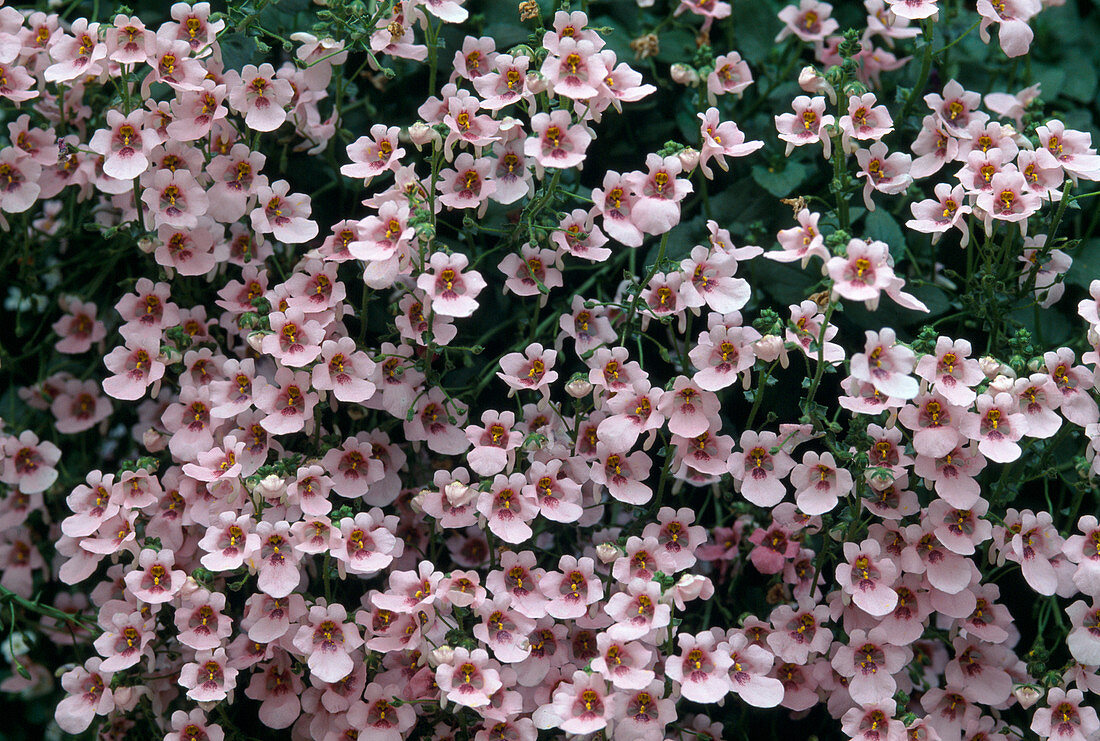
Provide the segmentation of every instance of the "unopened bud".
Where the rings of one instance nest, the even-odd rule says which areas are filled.
[[[425,490],[420,490],[419,492],[409,499],[409,508],[415,513],[419,514],[423,512],[423,503],[427,493],[429,493]]]
[[[799,74],[798,81],[800,88],[804,91],[815,95],[822,94],[826,94],[835,106],[836,100],[835,88],[826,80],[816,68],[808,65],[803,68]]]
[[[260,332],[251,332],[247,338],[247,343],[251,349],[258,353],[262,353],[262,347],[264,335],[266,333]]]
[[[674,63],[670,69],[670,75],[673,80],[679,84],[691,87],[698,86],[700,79],[696,69],[681,63]]]
[[[269,474],[257,484],[254,492],[260,495],[265,499],[269,499],[281,496],[286,492],[286,484],[282,478],[274,474]]]
[[[444,664],[449,664],[453,661],[455,652],[453,648],[447,645],[443,645],[429,652],[428,657],[428,665],[434,668]]]
[[[525,84],[526,88],[536,95],[547,90],[547,81],[542,75],[535,72],[528,72],[525,79]]]
[[[158,245],[157,240],[150,237],[143,237],[138,240],[137,245],[140,250],[146,254],[150,254],[155,251]]]
[[[606,564],[611,564],[621,556],[620,552],[612,543],[601,543],[596,548],[597,556],[601,563]]]
[[[1022,709],[1027,709],[1034,705],[1042,696],[1041,690],[1033,685],[1018,685],[1014,688],[1013,692]]]
[[[636,59],[643,59],[656,56],[660,50],[659,38],[656,34],[650,33],[637,38],[630,42],[630,47],[634,51]]]
[[[785,345],[783,339],[775,335],[768,334],[753,343],[753,348],[757,357],[766,362],[773,362],[782,357],[783,361],[782,366],[787,367]]]
[[[478,492],[468,485],[460,481],[453,481],[444,486],[444,495],[449,504],[454,508],[460,508],[465,506],[472,502],[477,496]]]
[[[700,157],[700,152],[692,147],[687,147],[676,154],[681,164],[684,173],[690,173],[698,166]]]
[[[439,141],[441,136],[431,127],[423,121],[417,121],[410,126],[408,130],[409,139],[419,150],[424,146],[430,143],[434,140]]]
[[[1091,347],[1100,349],[1100,330],[1095,326],[1090,326],[1087,335],[1087,340]]]
[[[573,399],[580,399],[592,392],[593,384],[584,375],[579,373],[574,375],[566,385],[566,391]]]
[[[979,359],[978,363],[981,370],[987,379],[992,379],[1002,372],[1002,365],[1000,361],[990,356],[984,356]]]
[[[142,440],[143,446],[151,453],[156,453],[164,450],[167,444],[167,438],[162,433],[152,428],[150,428],[143,433]]]
[[[999,374],[990,382],[989,390],[993,393],[1011,393],[1014,385],[1014,379],[1003,374]]]

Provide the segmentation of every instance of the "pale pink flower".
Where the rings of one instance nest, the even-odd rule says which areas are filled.
[[[714,68],[707,78],[708,101],[711,106],[716,105],[718,95],[731,94],[739,95],[749,86],[753,83],[753,77],[747,63],[737,51],[715,57]]]
[[[1065,609],[1070,619],[1071,629],[1066,640],[1067,647],[1072,657],[1081,664],[1091,666],[1100,665],[1100,607],[1095,597],[1090,607],[1083,601],[1077,600]]]
[[[244,115],[246,126],[255,131],[266,132],[276,130],[286,119],[285,107],[291,102],[294,96],[294,91],[289,81],[276,77],[274,68],[267,62],[258,67],[250,64],[244,66],[239,74],[234,71],[226,74],[229,91],[228,102],[233,110]]]
[[[1038,709],[1033,714],[1030,729],[1041,738],[1049,738],[1061,741],[1086,741],[1091,738],[1100,730],[1100,721],[1094,708],[1084,704],[1084,693],[1079,689],[1065,690],[1058,687],[1051,687],[1047,693],[1047,707]]]
[[[366,185],[375,177],[389,170],[396,170],[405,151],[400,145],[399,140],[400,129],[396,127],[388,127],[383,124],[376,124],[371,127],[369,136],[362,136],[345,148],[351,163],[342,165],[340,169],[341,174],[355,178],[361,178]]]
[[[1034,35],[1027,22],[1042,9],[1041,0],[999,0],[995,3],[990,0],[977,0],[977,10],[981,18],[979,34],[983,42],[988,43],[990,38],[988,28],[995,23],[999,25],[999,43],[1006,56],[1017,57],[1027,53]]]
[[[971,213],[972,209],[965,201],[965,193],[962,185],[951,186],[945,183],[938,183],[934,188],[935,198],[909,204],[914,218],[906,222],[906,226],[914,230],[932,234],[932,244],[936,243],[943,233],[955,226],[962,232],[961,243],[965,248],[969,241],[969,231],[965,216]]]
[[[593,137],[586,127],[580,124],[573,125],[570,115],[566,110],[557,110],[550,113],[539,113],[534,115],[531,120],[532,135],[525,140],[524,154],[529,157],[533,157],[540,166],[549,168],[566,169],[577,167],[584,162],[585,152]]]
[[[310,197],[306,195],[289,193],[289,183],[280,179],[269,186],[265,184],[257,186],[256,193],[259,203],[249,214],[252,229],[259,234],[271,233],[277,241],[288,244],[296,244],[309,241],[316,237],[319,229],[317,223],[309,219],[311,211]]]
[[[479,273],[475,271],[463,272],[470,262],[463,253],[446,254],[441,252],[435,252],[430,259],[431,272],[424,272],[417,278],[417,287],[429,295],[432,310],[442,315],[459,318],[471,316],[478,305],[475,298],[487,284]]]
[[[462,647],[456,647],[451,661],[440,664],[435,671],[435,679],[440,691],[447,699],[457,705],[474,708],[482,708],[490,704],[490,699],[502,686],[498,663],[488,658],[488,654],[484,649],[478,648],[471,651]]]
[[[880,558],[881,548],[877,541],[869,539],[859,544],[852,542],[843,543],[845,562],[838,565],[836,571],[836,579],[845,593],[851,595],[855,604],[872,616],[883,616],[893,612],[897,604],[898,597],[896,592],[892,587],[897,578],[898,568],[891,558]]]
[[[992,219],[1018,223],[1022,234],[1026,234],[1028,217],[1037,212],[1042,204],[1042,200],[1039,195],[1029,191],[1027,183],[1022,173],[1005,171],[993,175],[990,184],[990,190],[979,193],[975,203],[975,208],[980,209],[984,217],[984,221],[987,233],[992,230]]]
[[[833,5],[815,0],[800,0],[798,7],[791,5],[784,7],[778,14],[779,19],[785,23],[784,27],[774,41],[779,42],[792,33],[804,42],[820,42],[839,28],[839,23],[830,17]]]
[[[235,688],[238,671],[229,661],[225,649],[220,647],[213,650],[204,650],[196,652],[194,662],[184,664],[179,675],[179,684],[188,690],[187,697],[197,702],[216,702],[226,699],[229,693]]]
[[[321,600],[310,608],[309,613],[294,636],[293,645],[299,652],[307,657],[307,664],[313,677],[325,682],[338,682],[352,672],[354,665],[350,652],[355,651],[364,643],[354,623],[348,622],[345,608],[339,604],[327,605]]]
[[[847,496],[853,489],[853,476],[848,470],[837,465],[832,454],[828,452],[820,454],[809,450],[803,455],[802,462],[792,468],[790,476],[791,483],[795,490],[795,500],[799,510],[805,514],[812,516],[823,514],[832,510],[836,505],[840,496]]]
[[[995,396],[985,392],[978,396],[976,401],[977,413],[963,418],[960,429],[962,433],[974,441],[978,441],[978,448],[982,454],[992,460],[1003,463],[1011,462],[1020,456],[1021,449],[1017,442],[1027,431],[1027,418],[1018,411],[1018,405],[1010,394],[998,391]]]
[[[877,390],[884,394],[900,399],[911,399],[915,397],[919,389],[917,381],[907,374],[912,373],[915,363],[915,354],[907,348],[897,344],[894,329],[885,328],[880,332],[866,331],[865,353],[857,353],[851,357],[851,374],[853,378],[874,385]]]
[[[730,457],[728,468],[740,490],[741,494],[750,502],[761,507],[772,507],[786,496],[786,489],[783,480],[794,466],[794,462],[786,451],[781,448],[774,454],[770,452],[772,448],[778,447],[779,436],[772,432],[756,432],[747,430],[742,433],[740,440],[741,453]]]
[[[172,600],[182,587],[187,575],[183,570],[173,569],[175,560],[173,551],[166,549],[158,552],[151,549],[143,549],[138,557],[137,567],[126,573],[124,579],[127,590],[143,602],[150,604],[160,604]]]
[[[826,102],[823,96],[810,97],[803,95],[796,97],[792,103],[794,113],[775,115],[775,125],[781,140],[787,142],[786,153],[788,157],[795,147],[822,142],[824,158],[829,158],[831,151],[831,142],[828,127],[835,123],[835,117],[824,113]],[[803,0],[803,3],[812,3],[816,0]]]
[[[877,141],[867,149],[860,149],[854,153],[861,169],[857,177],[866,178],[863,194],[864,204],[870,212],[876,208],[870,197],[872,190],[888,194],[896,194],[905,191],[913,181],[910,171],[912,159],[907,153],[895,152],[887,157],[887,147],[883,142]]]
[[[597,97],[599,92],[595,86],[607,76],[608,71],[602,58],[593,42],[584,38],[564,37],[557,42],[557,48],[548,55],[541,68],[541,72],[548,82],[551,93],[577,100],[585,100]]]
[[[592,189],[593,210],[603,216],[603,227],[609,237],[626,246],[633,247],[641,246],[643,239],[643,233],[633,219],[633,210],[638,198],[634,191],[628,175],[622,175],[614,171],[608,171],[604,176],[602,187]]]
[[[782,250],[765,252],[765,257],[780,262],[792,262],[799,259],[803,268],[807,265],[811,257],[816,255],[825,261],[829,260],[830,255],[824,244],[824,238],[817,225],[822,214],[803,209],[796,215],[800,226],[782,230],[776,236]]]
[[[677,634],[677,640],[680,653],[665,660],[665,672],[667,677],[679,683],[682,696],[694,702],[705,703],[715,703],[722,699],[732,688],[728,672],[732,668],[733,662],[724,646],[716,646],[716,636],[708,630],[694,635],[684,632]]]
[[[1091,145],[1091,133],[1067,129],[1062,121],[1055,119],[1035,129],[1041,146],[1036,152],[1037,162],[1046,167],[1059,166],[1072,177],[1080,177],[1092,180],[1100,178],[1100,158]]]
[[[501,358],[500,365],[502,370],[496,373],[513,391],[522,390],[540,391],[546,399],[549,395],[549,385],[557,379],[558,373],[552,369],[556,360],[557,352],[552,349],[544,349],[541,344],[531,343],[522,353],[511,353]]]
[[[87,660],[83,667],[78,666],[64,673],[61,678],[61,685],[67,694],[56,706],[54,717],[59,727],[68,734],[81,734],[90,726],[96,715],[107,715],[113,711],[116,705],[113,692],[110,686],[114,672],[101,669],[103,659],[94,657]]]
[[[720,122],[718,109],[711,107],[706,112],[697,114],[701,124],[702,147],[700,153],[699,165],[706,178],[712,178],[713,174],[707,163],[713,158],[724,171],[728,170],[727,157],[743,157],[763,147],[763,141],[746,142],[744,133],[740,131],[736,123],[730,121]]]
[[[680,159],[674,156],[662,157],[651,152],[646,159],[647,173],[634,173],[628,181],[638,198],[632,206],[631,218],[634,224],[644,233],[657,235],[667,232],[680,221],[680,202],[694,190],[689,180],[678,177],[683,169]]]

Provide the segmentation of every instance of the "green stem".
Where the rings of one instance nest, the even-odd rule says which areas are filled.
[[[902,122],[906,119],[917,99],[923,91],[927,83],[931,67],[933,52],[932,44],[934,36],[934,25],[932,21],[927,19],[922,22],[923,36],[925,47],[920,71],[916,85],[911,91],[897,119]]]

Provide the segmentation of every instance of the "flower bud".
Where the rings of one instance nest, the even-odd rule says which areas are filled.
[[[700,152],[693,147],[687,147],[680,151],[677,156],[682,166],[684,173],[689,173],[695,169],[698,165],[700,157]]]
[[[1011,393],[1014,385],[1014,379],[1003,374],[999,374],[990,382],[989,389],[991,393]]]
[[[798,83],[801,89],[806,92],[812,94],[826,94],[829,98],[832,104],[836,105],[836,93],[833,87],[821,74],[815,67],[808,65],[803,68],[799,74]]]
[[[547,90],[547,81],[542,75],[535,72],[528,72],[525,79],[525,86],[534,94],[538,94]]]
[[[660,51],[659,37],[655,33],[650,33],[634,39],[630,43],[630,48],[634,51],[636,59],[643,59],[656,56]]]
[[[1088,330],[1087,336],[1087,340],[1090,346],[1094,348],[1100,348],[1100,331],[1097,327],[1093,326]]]
[[[679,84],[691,87],[698,86],[700,79],[696,69],[681,63],[674,63],[670,69],[670,75],[673,80]]]
[[[167,438],[162,433],[152,428],[150,428],[143,433],[142,440],[143,446],[151,453],[156,453],[164,450],[167,444]]]
[[[256,486],[253,493],[255,493],[266,499],[271,499],[276,497],[280,497],[286,492],[286,486],[284,480],[280,477],[274,474],[269,474],[260,481]]]
[[[757,357],[766,362],[773,362],[781,357],[783,358],[783,367],[787,367],[785,345],[783,339],[775,335],[768,334],[753,343],[753,348]]]
[[[592,392],[593,385],[584,374],[576,373],[569,381],[566,385],[565,390],[573,399],[580,399]]]
[[[444,495],[450,505],[455,508],[459,508],[465,506],[475,500],[478,494],[477,490],[460,481],[453,481],[444,486]]]
[[[408,503],[410,508],[414,513],[419,514],[423,512],[423,502],[427,494],[427,490],[421,490],[411,498]]]
[[[1042,696],[1041,690],[1033,685],[1016,685],[1013,692],[1022,709],[1027,709],[1034,705]]]
[[[178,596],[185,602],[191,598],[198,590],[202,589],[201,585],[190,575],[186,577]]]
[[[158,244],[156,239],[149,237],[143,237],[138,240],[137,245],[141,251],[147,254],[153,253],[157,249]]]
[[[424,146],[434,141],[438,142],[440,138],[439,134],[425,122],[417,121],[410,126],[408,130],[409,140],[417,147],[418,151]]]
[[[596,548],[597,556],[601,563],[606,564],[610,564],[619,558],[620,554],[619,550],[611,543],[601,543]]]
[[[262,348],[264,333],[262,332],[251,332],[247,338],[247,343],[251,349],[258,353],[262,353]]]
[[[428,655],[428,665],[434,668],[444,664],[450,664],[454,658],[454,649],[446,644],[430,651]]]
[[[984,356],[979,359],[979,367],[987,379],[992,379],[999,374],[1003,374],[1007,375],[1013,371],[1009,368],[1007,373],[1004,372],[1006,367],[998,360],[990,356]]]

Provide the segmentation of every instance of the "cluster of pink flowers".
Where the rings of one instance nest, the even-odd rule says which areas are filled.
[[[858,741],[1000,739],[1024,733],[1004,718],[1032,705],[1030,731],[1045,739],[1095,739],[1100,724],[1084,693],[1100,693],[1100,522],[1085,510],[1006,508],[984,482],[1064,440],[1083,445],[1082,479],[1100,477],[1100,279],[1077,307],[1079,337],[1027,359],[1027,376],[960,336],[930,332],[907,344],[892,327],[865,330],[862,348],[843,338],[835,314],[844,301],[928,311],[882,241],[854,237],[800,199],[772,249],[740,244],[719,219],[705,219],[706,235],[672,260],[665,249],[694,191],[760,148],[715,102],[753,84],[748,66],[735,50],[716,58],[694,142],[640,155],[634,171],[597,171],[590,197],[554,188],[593,159],[600,122],[658,91],[608,47],[584,12],[557,12],[537,51],[466,36],[447,80],[407,128],[377,124],[348,145],[340,172],[362,190],[363,215],[320,228],[309,195],[294,193],[256,143],[272,131],[313,155],[337,137],[340,111],[326,115],[329,83],[347,56],[341,43],[298,34],[295,63],[224,69],[210,5],[178,3],[157,30],[126,14],[105,25],[0,7],[0,97],[33,109],[10,122],[11,144],[0,151],[0,210],[12,215],[41,207],[46,236],[60,228],[62,199],[92,200],[101,227],[133,226],[157,271],[120,287],[112,305],[64,295],[53,351],[94,360],[99,380],[59,370],[19,393],[27,407],[50,414],[50,435],[98,434],[142,458],[89,471],[61,492],[63,449],[31,429],[0,426],[0,586],[27,602],[46,581],[74,587],[54,599],[54,612],[93,614],[94,625],[43,618],[41,630],[59,645],[88,644],[95,655],[61,672],[60,729],[80,734],[100,718],[117,738],[142,714],[170,741],[222,740],[230,711],[248,697],[264,726],[302,738],[536,740],[541,730],[625,741],[730,737],[719,707],[730,700],[801,717],[816,707]],[[803,94],[774,123],[787,152],[816,143],[861,189],[866,208],[946,169],[959,169],[911,208],[910,230],[939,237],[954,228],[971,251],[970,215],[992,241],[1002,220],[1025,235],[1083,179],[1100,180],[1100,161],[1087,135],[1051,119],[1028,140],[1019,120],[1035,90],[984,98],[951,81],[934,94],[910,154],[886,149],[897,123],[878,93],[835,91],[822,75],[802,73]],[[494,324],[484,305],[498,291],[537,318],[464,392],[449,381],[460,332]],[[1019,574],[1065,634],[1065,667],[1039,675],[986,562]],[[456,0],[399,1],[379,20],[369,43],[374,54],[422,62],[429,54],[413,33],[468,19]],[[832,419],[757,420],[759,401],[791,350],[804,359],[811,405],[825,373],[841,377]],[[937,14],[935,0],[871,0],[859,74],[869,86],[904,62],[868,41],[914,37],[907,23]],[[492,205],[534,211],[494,271],[471,240],[462,252],[439,237],[446,220],[478,222]],[[746,277],[759,257],[803,267],[820,257],[823,291],[775,313]],[[849,59],[828,3],[806,0],[782,10],[780,41],[809,42],[823,65]],[[1047,307],[1061,300],[1070,259],[1038,233],[1028,240],[1012,279]],[[646,242],[660,243],[650,268],[613,289],[566,293],[570,270],[594,270]],[[982,33],[995,22],[1006,54],[1026,51],[1039,1],[978,2]],[[27,691],[50,684],[51,667],[9,646],[21,669],[0,690]],[[765,612],[747,616],[729,586],[745,575],[768,583]],[[732,11],[727,2],[683,0],[672,13],[700,16],[704,33]],[[105,84],[124,90],[124,109],[97,113],[85,99]],[[647,363],[642,334],[666,327],[660,362]],[[390,311],[383,327],[367,326],[371,290]],[[51,523],[46,496],[67,494],[65,516]],[[129,431],[110,428],[118,410],[132,412]],[[536,321],[553,296],[555,315]],[[730,411],[753,401],[747,419]]]

